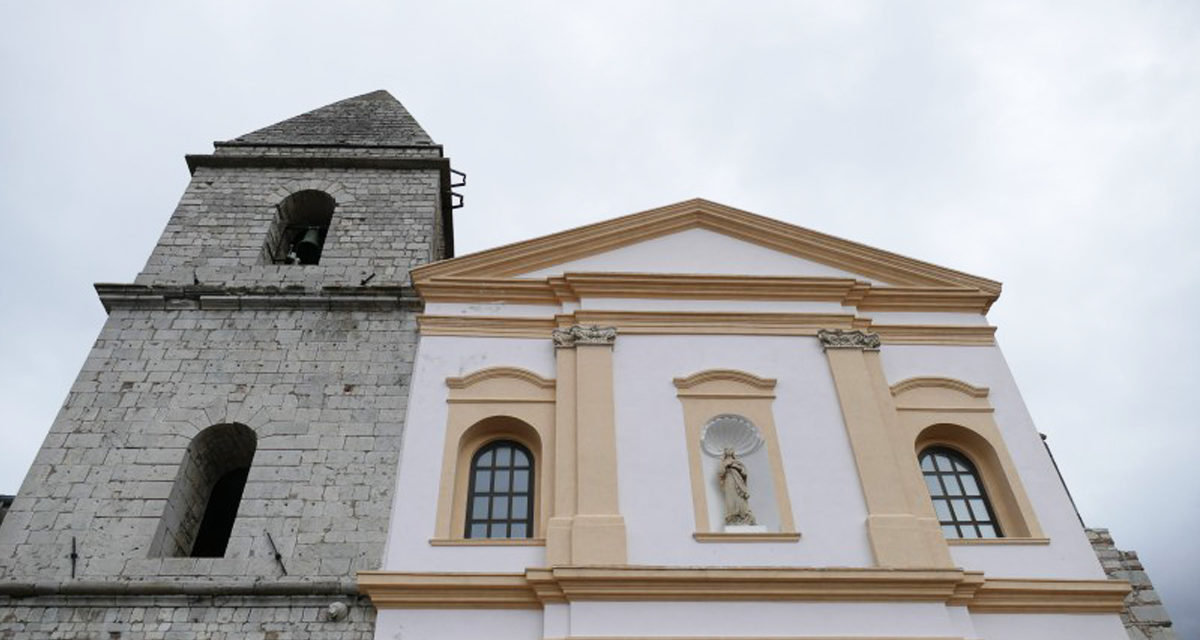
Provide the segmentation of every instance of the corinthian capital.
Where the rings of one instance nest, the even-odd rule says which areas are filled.
[[[881,343],[879,335],[875,333],[868,333],[858,330],[849,331],[838,329],[834,330],[819,330],[817,336],[825,349],[836,348],[851,348],[867,350],[879,350]]]
[[[616,327],[584,326],[576,325],[566,329],[555,329],[551,334],[556,348],[569,348],[579,345],[610,345],[614,344],[617,332]]]

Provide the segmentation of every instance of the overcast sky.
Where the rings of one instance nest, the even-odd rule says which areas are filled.
[[[183,155],[330,102],[383,87],[400,99],[469,178],[465,207],[455,214],[459,254],[699,196],[1003,282],[1005,291],[989,316],[1038,427],[1048,438],[1086,523],[1110,528],[1119,546],[1138,550],[1184,637],[1200,637],[1200,477],[1197,399],[1200,395],[1200,332],[1190,326],[1200,303],[1200,3],[1192,1],[1037,3],[679,2],[532,3],[378,2],[0,2],[0,298],[0,493],[15,493],[105,318],[91,283],[133,281],[189,180]]]

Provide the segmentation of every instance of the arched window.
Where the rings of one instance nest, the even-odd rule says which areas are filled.
[[[484,445],[476,452],[471,461],[465,533],[465,538],[533,538],[534,490],[534,471],[533,458],[528,449],[513,440],[497,440]]]
[[[997,538],[1003,535],[975,466],[967,457],[948,447],[934,446],[924,449],[919,456],[920,466],[938,519],[946,538]]]
[[[333,197],[322,191],[309,189],[295,192],[283,200],[278,206],[278,214],[267,242],[272,261],[278,264],[291,264],[314,265],[319,263],[336,204]]]
[[[215,425],[202,431],[194,437],[187,447],[150,550],[151,557],[223,557],[229,542],[256,447],[256,434],[246,425],[232,423]]]

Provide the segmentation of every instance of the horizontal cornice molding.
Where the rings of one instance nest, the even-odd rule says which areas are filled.
[[[1130,591],[1130,583],[1120,580],[1081,580],[987,579],[967,604],[971,611],[990,613],[1120,613],[1124,608],[1124,598]]]
[[[319,290],[292,289],[269,287],[172,286],[114,284],[94,284],[98,295],[107,312],[117,309],[141,309],[164,310],[195,309],[309,309],[323,310],[419,310],[424,306],[411,287],[325,287]]]
[[[190,154],[185,157],[191,175],[200,167],[215,168],[334,168],[357,169],[389,169],[393,170],[416,169],[431,169],[440,170],[449,168],[450,158],[372,157],[363,157],[328,155],[321,156],[283,155],[228,155]],[[278,146],[276,145],[256,145],[260,146]]]
[[[998,296],[975,288],[934,286],[883,286],[846,278],[626,273],[572,273],[540,279],[508,277],[469,277],[453,276],[416,279],[418,271],[414,271],[415,287],[426,302],[459,303],[500,302],[514,304],[540,304],[557,305],[586,298],[625,298],[834,302],[863,311],[956,312],[985,314]]]
[[[1116,580],[1066,580],[986,579],[982,573],[951,569],[812,568],[735,567],[583,567],[528,568],[523,574],[368,572],[358,573],[358,587],[380,608],[540,608],[546,604],[585,601],[829,601],[852,602],[942,602],[983,612],[1062,613],[1067,612],[1107,613],[1121,611],[1130,583]]]
[[[793,313],[677,312],[628,312],[579,310],[571,314],[560,314],[552,318],[501,316],[447,315],[425,314],[417,316],[421,332],[425,336],[499,337],[549,339],[553,330],[578,324],[615,327],[620,335],[747,335],[816,336],[818,331],[832,329],[869,331],[878,334],[884,345],[916,344],[914,345],[994,346],[994,326],[931,325],[874,325],[868,318],[858,318],[851,314]]]
[[[358,595],[358,590],[354,583],[347,581],[260,581],[246,580],[224,581],[209,581],[183,578],[178,580],[163,579],[151,580],[83,580],[31,582],[19,581],[0,581],[0,595],[18,598],[41,596],[85,596],[108,597],[135,596],[165,597],[170,596],[333,596]]]
[[[543,640],[650,640],[714,640],[767,640],[762,636],[732,636],[728,635],[714,636],[656,636],[649,637],[641,636],[637,637],[623,636],[581,636],[573,635],[569,637],[548,637]],[[792,636],[770,636],[768,640],[967,640],[960,636],[914,636],[910,635],[902,636],[831,636],[827,635],[813,636]]]

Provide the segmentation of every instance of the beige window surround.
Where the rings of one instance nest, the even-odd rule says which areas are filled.
[[[429,543],[436,546],[517,546],[542,544],[553,499],[554,466],[555,382],[523,369],[509,367],[495,367],[477,371],[466,376],[447,378],[448,410],[434,536]],[[500,439],[517,441],[532,453],[534,468],[534,530],[531,538],[517,540],[497,539],[465,539],[466,504],[471,458],[480,447]]]
[[[988,399],[989,390],[954,379],[941,377],[920,377],[907,379],[891,386],[900,425],[913,453],[908,470],[918,478],[922,475],[916,458],[920,452],[931,446],[943,446],[959,452],[975,464],[1000,526],[1003,537],[985,540],[957,539],[947,541],[955,545],[1046,544],[1050,541],[1045,538],[993,415],[994,411]],[[932,514],[932,505],[926,493],[922,502]]]

